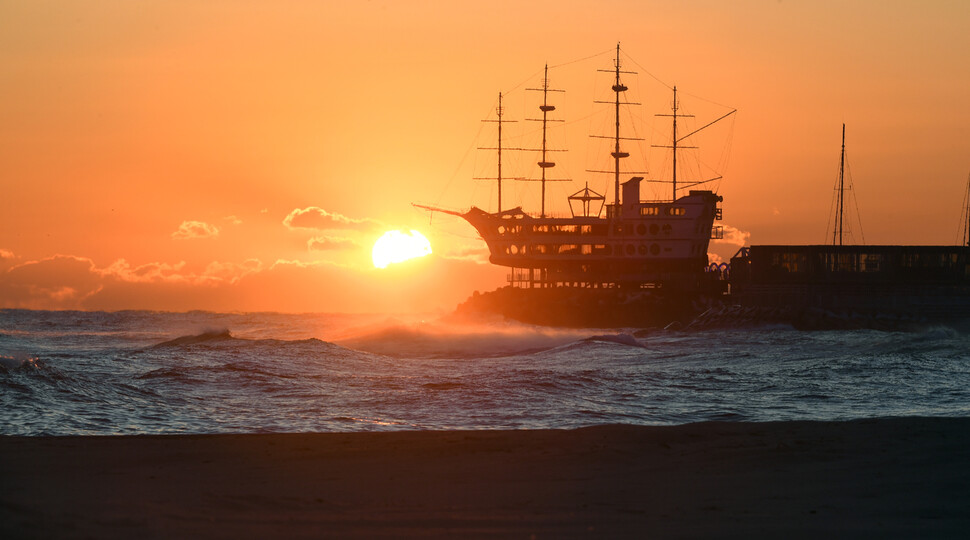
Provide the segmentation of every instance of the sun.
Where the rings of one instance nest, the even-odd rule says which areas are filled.
[[[375,242],[372,252],[372,259],[375,267],[382,269],[393,263],[399,263],[411,259],[425,256],[432,253],[431,245],[427,238],[418,231],[412,229],[409,234],[398,230],[387,231]]]

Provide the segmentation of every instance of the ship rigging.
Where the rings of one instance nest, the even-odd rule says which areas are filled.
[[[542,92],[541,119],[529,119],[542,122],[542,141],[539,159],[540,178],[530,180],[540,182],[541,204],[538,216],[527,213],[520,207],[503,209],[502,188],[502,151],[512,149],[502,145],[502,126],[505,121],[501,93],[496,118],[499,136],[497,146],[488,148],[498,151],[497,176],[492,178],[498,184],[498,211],[493,213],[474,207],[462,212],[421,205],[416,206],[461,217],[474,227],[489,248],[490,262],[511,268],[509,285],[532,288],[563,287],[598,288],[648,288],[690,286],[700,280],[708,262],[707,251],[710,239],[720,237],[720,227],[713,224],[721,219],[720,196],[709,190],[689,190],[685,196],[679,192],[720,178],[677,184],[677,152],[692,147],[684,144],[687,138],[734,114],[735,109],[686,134],[678,134],[678,119],[692,117],[680,110],[675,86],[671,114],[657,115],[671,118],[673,128],[670,143],[654,146],[671,150],[673,162],[670,200],[644,201],[640,199],[641,176],[633,176],[621,183],[624,175],[641,174],[623,170],[621,162],[630,155],[622,146],[622,142],[641,139],[624,136],[621,124],[621,107],[640,104],[626,101],[623,96],[629,89],[621,77],[632,72],[621,69],[620,49],[618,44],[612,72],[613,133],[609,136],[593,136],[612,139],[612,170],[591,172],[609,172],[613,177],[613,201],[608,205],[604,196],[589,188],[588,181],[584,188],[567,197],[572,217],[550,217],[546,210],[546,182],[567,180],[546,175],[557,164],[549,158],[549,152],[562,150],[549,148],[546,128],[553,119],[548,116],[557,109],[549,100],[549,92],[562,92],[549,86],[548,65],[544,68],[541,88],[528,89]],[[649,182],[669,182],[664,180],[645,180]]]

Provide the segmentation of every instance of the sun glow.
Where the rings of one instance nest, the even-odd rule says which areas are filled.
[[[375,242],[372,252],[372,258],[374,266],[382,269],[393,263],[399,263],[411,259],[425,256],[432,253],[431,245],[427,238],[419,232],[412,229],[410,233],[394,230],[386,232]]]

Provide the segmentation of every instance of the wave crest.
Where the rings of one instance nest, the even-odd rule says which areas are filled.
[[[219,342],[238,339],[233,337],[228,329],[221,329],[219,330],[208,330],[200,334],[183,336],[156,344],[151,348],[173,347],[198,344],[203,343]]]

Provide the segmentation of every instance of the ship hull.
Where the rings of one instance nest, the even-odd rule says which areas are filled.
[[[711,237],[717,237],[718,229],[713,222],[720,217],[720,197],[710,191],[695,191],[672,202],[640,202],[639,197],[639,179],[635,178],[624,184],[624,204],[607,206],[606,217],[535,218],[518,209],[492,214],[476,208],[460,215],[476,229],[489,248],[491,263],[511,268],[509,285],[526,287],[633,288],[651,288],[690,282],[705,271],[708,264],[707,251]]]

